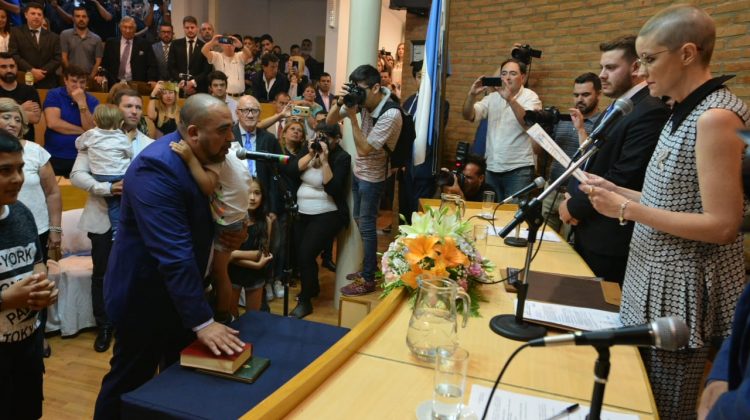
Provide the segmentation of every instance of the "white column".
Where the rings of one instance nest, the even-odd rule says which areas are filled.
[[[347,70],[345,75],[339,75],[337,83],[342,83],[348,80],[348,75],[357,67],[363,64],[375,65],[379,39],[381,8],[381,0],[358,0],[350,2]],[[334,299],[334,303],[338,309],[340,293],[339,289],[349,283],[346,279],[347,274],[361,270],[363,258],[363,248],[361,238],[356,224],[353,220],[349,227],[340,233],[337,240],[338,245],[336,278],[336,287]],[[352,156],[352,162],[356,156],[356,150],[349,121],[345,119],[342,147]],[[350,211],[352,210],[352,197],[350,188],[348,199]]]

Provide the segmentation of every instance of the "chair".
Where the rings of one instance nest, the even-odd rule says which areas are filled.
[[[48,260],[49,278],[55,281],[59,291],[58,302],[49,308],[46,332],[55,331],[60,331],[62,336],[74,335],[83,329],[96,326],[92,305],[91,292],[91,277],[93,265],[90,255],[91,249],[91,243],[85,232],[78,229],[78,223],[83,209],[65,210],[62,215],[62,225],[63,233],[61,246],[63,257],[60,261]]]

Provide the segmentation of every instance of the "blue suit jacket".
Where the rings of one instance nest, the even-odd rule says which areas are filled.
[[[155,329],[172,328],[181,325],[187,328],[193,328],[211,319],[213,314],[204,296],[203,276],[206,270],[212,245],[213,225],[207,197],[202,194],[182,159],[169,148],[170,141],[180,141],[179,131],[163,137],[146,148],[133,160],[125,176],[118,232],[110,256],[104,283],[106,312],[117,328]]]
[[[709,380],[722,380],[728,382],[729,390],[718,399],[708,417],[710,419],[745,419],[750,418],[750,307],[750,285],[744,291],[738,302],[732,327],[732,333],[724,342],[714,362]]]

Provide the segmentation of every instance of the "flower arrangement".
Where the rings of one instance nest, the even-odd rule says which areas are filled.
[[[495,270],[494,264],[481,256],[474,244],[472,237],[472,225],[446,209],[435,209],[427,207],[425,213],[413,213],[411,225],[400,225],[398,234],[382,257],[381,265],[384,291],[382,297],[387,295],[396,288],[405,287],[410,291],[414,300],[418,287],[417,278],[423,274],[431,274],[449,278],[454,281],[469,294],[471,301],[470,316],[479,316],[479,301],[486,301],[478,288],[479,283]],[[460,312],[465,309],[459,306]]]

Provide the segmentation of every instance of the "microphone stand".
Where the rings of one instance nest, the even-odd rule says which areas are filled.
[[[610,369],[610,353],[609,346],[602,346],[604,345],[595,347],[598,353],[598,357],[595,364],[594,375],[594,384],[592,397],[590,411],[586,418],[589,420],[600,420],[601,413],[604,395]]]
[[[520,279],[514,285],[517,290],[517,305],[515,315],[509,314],[497,315],[490,320],[490,327],[492,331],[506,338],[519,341],[527,341],[542,337],[546,334],[546,327],[529,323],[523,320],[523,316],[528,287],[528,279],[533,251],[533,245],[536,240],[537,232],[543,221],[541,214],[541,205],[546,196],[555,192],[562,183],[591,156],[598,151],[602,141],[598,139],[583,155],[579,160],[572,162],[562,175],[551,184],[538,196],[521,204],[513,219],[497,234],[504,239],[517,226],[524,220],[528,226],[528,241],[524,269],[520,275]]]
[[[280,189],[283,196],[284,206],[287,216],[287,222],[285,228],[285,235],[286,239],[285,248],[285,257],[283,265],[283,272],[282,281],[284,289],[283,308],[283,316],[288,316],[289,310],[289,285],[292,275],[292,253],[293,249],[292,244],[292,232],[293,226],[297,219],[298,213],[298,206],[291,192],[288,187],[284,178],[279,175],[279,163],[275,162],[271,166],[273,175],[273,179]]]

